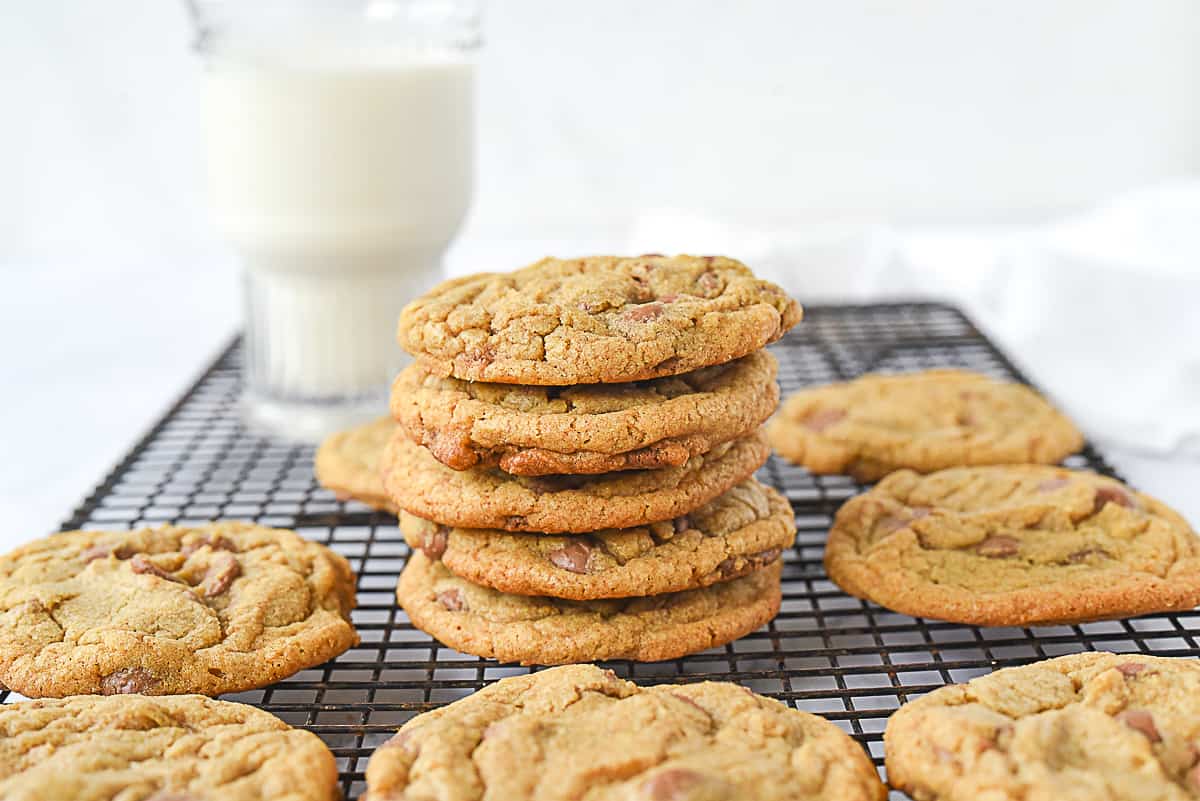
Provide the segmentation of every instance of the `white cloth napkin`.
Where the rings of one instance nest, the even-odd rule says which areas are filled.
[[[743,259],[762,275],[780,283],[803,301],[936,297],[958,303],[1014,357],[1096,440],[1151,453],[1200,457],[1200,181],[1182,181],[1130,193],[1083,213],[1042,225],[964,228],[822,225],[779,231],[727,224],[677,209],[643,214],[631,233],[630,252],[720,252]]]

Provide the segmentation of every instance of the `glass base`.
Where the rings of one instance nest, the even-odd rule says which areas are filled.
[[[286,441],[308,444],[317,444],[331,434],[376,419],[385,414],[388,407],[387,393],[385,389],[380,395],[371,395],[339,402],[317,402],[272,400],[250,393],[243,394],[240,405],[241,417],[244,423],[253,433]]]

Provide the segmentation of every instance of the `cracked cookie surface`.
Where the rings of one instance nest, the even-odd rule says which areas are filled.
[[[379,472],[379,461],[387,444],[397,427],[393,419],[385,417],[360,426],[333,434],[324,440],[316,452],[314,460],[314,471],[319,484],[334,492],[340,501],[353,499],[373,508],[395,513],[396,509],[384,490]]]
[[[677,466],[721,443],[750,434],[766,420],[778,404],[777,363],[771,354],[761,350],[739,360],[679,375],[626,384],[596,384],[567,387],[544,387],[474,382],[440,377],[417,363],[405,369],[396,380],[391,397],[391,411],[415,441],[425,445],[438,460],[455,469],[492,465],[516,475],[591,474],[620,470]]]
[[[891,783],[921,801],[1185,801],[1200,799],[1200,663],[1193,660],[1161,658],[1134,654],[1084,653],[997,671],[964,684],[944,687],[902,706],[888,721],[885,736],[887,774]]]
[[[850,381],[816,387],[789,395],[767,428],[772,446],[783,456],[817,474],[846,473],[862,481],[873,481],[903,467],[925,473],[956,466],[1027,463],[1054,464],[1083,447],[1083,438],[1072,422],[1035,391],[1021,384],[997,381],[981,374],[958,370],[932,370],[908,374],[872,374]]]
[[[703,587],[740,577],[779,559],[782,551],[793,544],[796,531],[792,509],[786,500],[774,490],[751,478],[688,515],[642,527],[563,536],[447,527],[402,512],[400,526],[410,547],[441,563],[455,575],[502,592],[524,595],[545,595],[576,600],[653,595]]]
[[[109,801],[260,801],[333,801],[339,798],[335,757],[314,734],[290,728],[278,718],[250,706],[192,695],[157,697],[134,695],[117,698],[89,696],[19,702],[0,706],[0,796],[8,801]]]
[[[826,546],[825,563],[830,578],[847,592],[905,614],[983,625],[1016,625],[1093,620],[1192,608],[1200,603],[1200,538],[1183,518],[1160,502],[1099,474],[1045,466],[1025,465],[951,469],[923,476],[907,470],[891,474],[872,489],[849,500],[838,512]]]
[[[746,576],[705,588],[642,598],[572,601],[547,597],[506,594],[468,582],[418,551],[411,555],[398,583],[397,599],[415,626],[460,652],[504,661],[548,665],[611,659],[662,661],[725,644],[762,626],[775,616],[781,603],[781,564],[778,560]]]
[[[395,433],[381,462],[384,487],[398,507],[421,518],[451,526],[551,533],[587,533],[607,528],[629,528],[685,515],[745,480],[767,460],[770,451],[762,432],[721,445],[677,467],[576,476],[521,477],[481,468],[458,472],[440,463],[424,448],[410,441],[403,431]]]
[[[0,558],[0,683],[28,697],[133,693],[151,695],[190,693],[214,695],[260,687],[336,656],[359,641],[349,619],[355,596],[355,579],[345,558],[290,531],[225,522],[196,527],[167,527],[129,531],[79,531],[56,534],[28,544]]]
[[[724,257],[652,256],[625,258],[603,256],[565,260],[549,258],[511,273],[484,273],[446,281],[403,309],[397,334],[401,345],[434,373],[466,380],[536,385],[567,385],[633,381],[678,374],[742,357],[776,340],[801,319],[801,307],[774,284],[756,278],[744,264]]]
[[[414,718],[372,755],[366,773],[368,790],[362,801],[436,797],[444,801],[477,801],[486,797],[516,801],[562,801],[585,798],[591,801],[711,801],[754,798],[763,801],[881,801],[887,794],[865,752],[835,724],[730,683],[714,682],[640,687],[593,665],[576,665],[505,678],[464,699]],[[467,762],[474,770],[458,769]]]

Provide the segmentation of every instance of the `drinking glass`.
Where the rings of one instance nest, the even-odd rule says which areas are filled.
[[[257,430],[309,442],[385,410],[388,386],[405,359],[395,340],[396,321],[402,305],[438,279],[444,253],[468,210],[473,177],[475,63],[480,41],[480,4],[463,0],[191,0],[190,7],[205,68],[204,85],[208,191],[215,224],[241,260],[244,278],[244,418]]]

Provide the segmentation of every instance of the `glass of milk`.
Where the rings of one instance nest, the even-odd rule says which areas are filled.
[[[479,3],[453,0],[191,0],[200,51],[205,61],[206,131],[209,193],[216,224],[243,262],[245,293],[245,418],[256,430],[309,441],[385,411],[388,385],[405,360],[394,335],[400,308],[439,278],[441,258],[468,210],[472,185],[475,57],[479,46]]]

